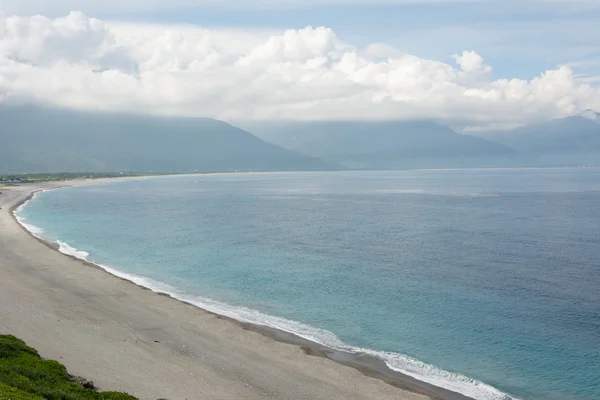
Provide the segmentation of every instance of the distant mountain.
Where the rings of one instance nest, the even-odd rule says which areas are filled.
[[[31,106],[16,106],[0,105],[0,172],[143,171],[167,172],[202,171],[250,171],[311,170],[336,169],[341,167],[307,156],[298,154],[263,141],[247,132],[221,121],[203,118],[163,117],[85,112],[42,108]]]
[[[520,127],[509,131],[499,131],[482,133],[482,136],[514,148],[539,163],[560,165],[569,164],[600,164],[600,124],[588,118],[576,116],[553,120],[545,123]]]
[[[311,122],[246,124],[245,127],[261,138],[284,148],[331,162],[339,163],[350,168],[373,169],[425,168],[504,166],[518,164],[519,156],[516,151],[506,146],[481,138],[459,134],[449,128],[430,121],[404,121],[372,122]]]

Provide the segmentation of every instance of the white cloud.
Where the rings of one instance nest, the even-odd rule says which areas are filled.
[[[67,107],[215,117],[228,120],[261,119],[280,119],[429,118],[470,121],[477,126],[504,124],[509,125],[575,114],[587,109],[600,110],[600,88],[578,80],[571,69],[566,66],[544,72],[530,81],[515,79],[494,80],[492,70],[476,52],[467,51],[455,56],[455,65],[405,54],[396,49],[374,45],[361,50],[340,41],[332,30],[322,27],[273,33],[146,25],[105,23],[78,13],[70,13],[67,17],[55,19],[40,17],[0,17],[0,98],[32,101]]]
[[[464,51],[462,54],[453,56],[457,63],[466,74],[479,75],[484,75],[488,74],[492,72],[492,68],[489,66],[484,64],[484,60],[480,55],[473,51]]]
[[[528,62],[541,63],[549,65],[565,64],[573,68],[579,69],[586,66],[589,58],[596,58],[600,50],[600,25],[597,18],[574,17],[567,14],[559,17],[519,20],[515,20],[505,15],[495,21],[476,22],[460,25],[451,23],[433,28],[419,28],[399,33],[386,42],[390,45],[403,48],[404,50],[426,52],[429,56],[442,57],[466,48],[479,49],[489,55],[499,59],[514,60],[513,64],[518,69]],[[583,62],[572,62],[576,60],[583,60]]]

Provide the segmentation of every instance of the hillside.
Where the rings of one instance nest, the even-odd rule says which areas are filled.
[[[69,375],[64,366],[53,360],[43,360],[35,349],[28,346],[22,341],[13,336],[5,335],[0,335],[0,400],[48,400],[63,399],[92,400],[136,400],[136,398],[125,393],[109,392],[99,392],[95,390],[93,382]]]
[[[600,160],[600,124],[587,118],[579,116],[574,116],[555,120],[539,124],[524,126],[512,130],[489,132],[481,134],[486,137],[514,148],[523,153],[536,157],[549,160],[553,158],[560,159],[570,159],[574,162],[586,162],[586,160]]]
[[[517,152],[506,146],[481,138],[458,134],[451,129],[430,121],[402,121],[372,122],[323,122],[269,123],[246,125],[256,135],[279,146],[331,162],[339,163],[351,168],[376,169],[505,166],[519,162],[520,158]]]
[[[0,105],[0,172],[143,171],[165,172],[208,171],[250,171],[309,170],[337,169],[337,166],[283,149],[259,139],[251,134],[224,122],[205,118],[160,117],[152,116],[98,113],[52,109],[29,106],[14,106]]]

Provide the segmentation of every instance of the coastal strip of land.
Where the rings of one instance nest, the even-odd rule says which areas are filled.
[[[109,274],[100,268],[60,253],[51,244],[35,239],[14,219],[12,212],[36,191],[61,186],[88,183],[81,180],[63,183],[48,183],[0,188],[0,333],[15,335],[37,349],[43,357],[57,360],[66,366],[70,373],[92,380],[100,390],[127,392],[143,400],[248,399],[313,399],[334,400],[363,399],[426,400],[430,399],[465,400],[464,396],[429,385],[389,370],[383,362],[365,355],[344,354],[276,330],[242,323],[213,314],[165,295],[161,295]]]

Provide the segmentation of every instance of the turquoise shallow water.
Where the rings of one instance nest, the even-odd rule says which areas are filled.
[[[598,400],[600,394],[600,169],[406,171],[216,175],[163,178],[91,185],[43,192],[17,214],[37,235],[60,242],[62,251],[85,257],[135,281],[236,318],[288,330],[333,347],[371,352],[383,358],[391,368],[482,400],[506,398],[507,394],[523,400]]]

